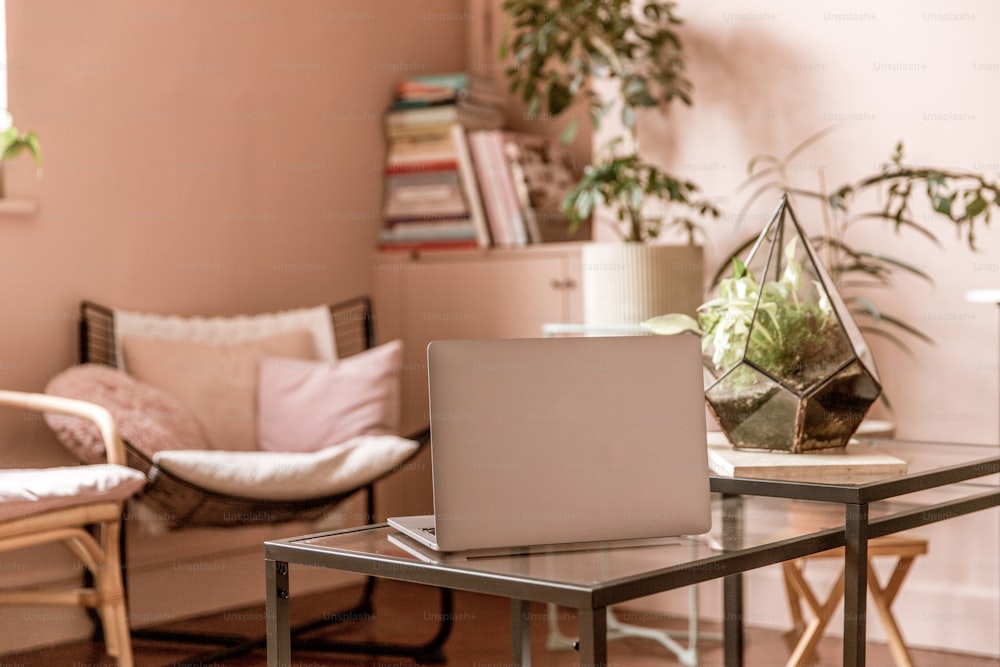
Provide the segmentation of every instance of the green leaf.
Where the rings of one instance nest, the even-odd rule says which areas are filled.
[[[965,214],[967,219],[971,220],[987,210],[988,202],[980,195],[966,206]]]
[[[932,205],[935,211],[947,216],[951,216],[952,208],[954,197],[952,196],[944,197],[946,196],[937,196],[932,199]]]
[[[573,100],[573,96],[569,89],[568,85],[560,81],[551,81],[548,92],[548,108],[551,113],[556,116],[561,115],[571,104]]]
[[[685,333],[690,333],[702,335],[703,333],[696,320],[686,314],[674,313],[651,318],[640,323],[646,328],[656,334],[663,335],[675,335]]]
[[[630,130],[635,127],[635,119],[634,108],[629,105],[624,105],[622,109],[621,117],[623,125]]]
[[[861,311],[868,315],[873,320],[878,323],[882,317],[876,305],[870,300],[865,297],[859,295],[855,295],[844,300],[848,305],[853,304],[857,304],[861,307]],[[859,312],[856,308],[852,312]]]
[[[577,133],[579,125],[579,119],[574,116],[562,131],[559,136],[559,141],[564,144],[568,144],[572,142]]]

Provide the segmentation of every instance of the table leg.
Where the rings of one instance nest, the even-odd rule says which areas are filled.
[[[724,645],[724,664],[728,667],[742,667],[744,655],[743,592],[743,579],[742,574],[725,576],[723,583],[724,605],[723,637]]]
[[[607,667],[607,607],[578,609],[578,621],[580,639],[579,644],[579,663],[581,667]]]
[[[265,559],[266,581],[266,639],[268,667],[288,667],[291,663],[291,646],[289,616],[289,568],[286,562]]]
[[[743,578],[741,573],[724,577],[723,586],[724,617],[723,624],[724,664],[728,667],[742,667],[744,658],[744,637]],[[723,548],[733,550],[742,548],[744,532],[743,517],[743,497],[723,494]]]
[[[511,599],[511,628],[512,650],[512,660],[511,664],[515,667],[530,667],[531,663],[530,638],[530,602],[523,600]]]
[[[844,628],[843,663],[844,667],[860,666],[865,665],[868,544],[869,534],[869,508],[867,504],[848,504],[846,508],[845,525],[845,549]]]

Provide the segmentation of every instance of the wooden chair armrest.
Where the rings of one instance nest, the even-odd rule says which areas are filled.
[[[124,448],[115,422],[109,410],[90,402],[45,394],[5,390],[0,390],[0,404],[38,412],[60,413],[89,419],[96,424],[104,441],[106,456],[109,463],[126,465]]]

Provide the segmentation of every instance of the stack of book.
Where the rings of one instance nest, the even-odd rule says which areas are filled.
[[[379,234],[378,246],[382,250],[406,250],[436,248],[488,247],[492,241],[482,205],[476,176],[467,141],[466,129],[502,127],[503,116],[491,103],[492,99],[479,93],[475,84],[466,73],[452,74],[408,77],[397,84],[394,104],[386,116],[388,143],[385,167],[384,227]]]

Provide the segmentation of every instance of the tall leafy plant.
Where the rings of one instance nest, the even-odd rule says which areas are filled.
[[[590,121],[596,129],[616,109],[625,132],[599,149],[597,162],[585,169],[584,176],[564,202],[564,210],[574,229],[591,216],[599,205],[610,206],[617,219],[616,232],[627,242],[646,242],[657,238],[666,227],[680,227],[693,239],[701,218],[718,216],[718,210],[709,202],[700,198],[698,185],[670,174],[639,157],[636,113],[644,109],[663,109],[674,101],[691,104],[691,83],[686,77],[682,45],[677,29],[681,23],[672,1],[652,0],[637,3],[632,0],[504,0],[502,7],[510,19],[500,56],[510,62],[506,72],[512,91],[526,103],[529,115],[559,117],[576,103],[586,104]],[[671,218],[650,214],[645,205],[650,198],[667,202]],[[591,84],[594,78],[613,83],[614,94],[605,99]],[[569,139],[577,129],[572,122],[563,138]]]
[[[825,188],[822,170],[817,175],[818,187],[804,187],[792,177],[802,171],[795,166],[801,154],[832,132],[832,127],[811,136],[782,157],[763,155],[750,160],[749,175],[740,188],[748,197],[738,216],[741,220],[761,197],[779,190],[793,199],[814,201],[819,204],[819,220],[811,231],[810,240],[863,332],[886,339],[905,350],[910,350],[908,343],[917,340],[931,342],[931,338],[916,325],[876,305],[875,291],[896,287],[901,276],[914,276],[933,285],[933,277],[906,257],[886,250],[891,244],[879,244],[878,248],[865,247],[854,241],[852,234],[858,227],[879,224],[896,233],[915,234],[941,247],[938,231],[929,222],[942,221],[974,251],[979,230],[988,225],[995,210],[1000,209],[1000,185],[976,172],[913,164],[905,158],[903,141],[897,143],[888,160],[875,171],[832,188]],[[741,256],[757,240],[755,234],[745,240],[730,255]],[[919,221],[914,206],[928,207],[932,215],[928,222]],[[715,273],[714,283],[718,283],[728,269],[728,262]]]

